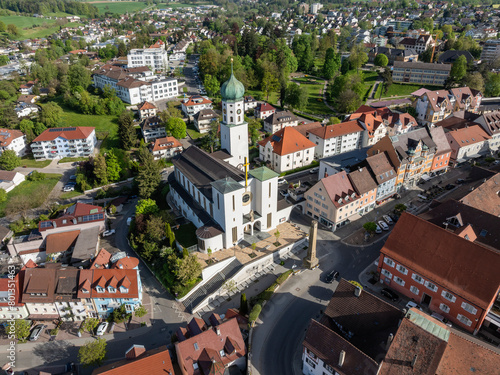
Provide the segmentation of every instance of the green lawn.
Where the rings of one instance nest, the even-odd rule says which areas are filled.
[[[62,176],[58,174],[45,174],[46,178],[41,181],[29,181],[27,180],[23,182],[7,194],[7,201],[0,203],[0,216],[5,216],[5,210],[9,203],[12,202],[15,197],[22,197],[22,199],[16,199],[17,202],[23,200],[29,202],[29,208],[35,208],[42,205],[56,184]]]
[[[258,90],[246,90],[245,95],[249,95],[253,96],[256,100],[262,100],[267,102],[273,105],[277,105],[278,97],[278,93],[274,92],[270,93],[269,96],[269,100],[267,97],[262,91]]]
[[[22,167],[33,168],[43,168],[47,166],[51,163],[51,160],[37,161],[30,155],[31,156],[26,156],[21,159],[21,165]]]
[[[70,199],[83,194],[82,192],[75,190],[73,191],[65,192],[61,193],[60,198],[61,199]]]
[[[107,132],[107,135],[103,141],[101,148],[101,154],[112,148],[120,148],[120,141],[118,135],[118,130],[117,117],[108,115],[86,115],[78,113],[71,109],[64,106],[61,98],[57,98],[54,100],[64,111],[59,127],[65,127],[88,126],[95,127],[97,133],[103,133]]]
[[[174,231],[176,240],[184,247],[189,247],[197,244],[197,239],[195,234],[196,230],[196,227],[191,223],[187,223],[189,224],[181,225],[178,230]]]
[[[418,84],[393,83],[389,88],[387,94],[383,93],[381,97],[402,96],[408,96],[413,92],[421,88],[426,88],[432,91],[437,90],[443,89],[443,87],[441,86],[424,85]]]
[[[138,10],[141,10],[147,7],[147,2],[135,2],[131,1],[127,2],[121,1],[119,2],[101,2],[97,3],[91,2],[87,2],[98,8],[100,14],[103,14],[107,12],[122,14],[129,12],[134,12]]]
[[[84,161],[88,160],[88,157],[65,157],[61,159],[60,158],[59,163],[63,163],[76,162]]]
[[[158,5],[158,9],[173,8],[192,7],[197,7],[195,6],[202,5],[211,4],[211,2],[205,1],[199,1],[195,2],[191,3],[193,4],[181,3],[163,3]]]
[[[300,83],[302,87],[306,87],[308,94],[308,102],[306,107],[303,111],[310,114],[331,114],[332,112],[324,103],[322,91],[324,87],[324,80],[320,79],[310,78],[298,78],[293,80]]]
[[[60,26],[56,25],[56,20],[23,16],[12,15],[10,16],[0,16],[0,21],[3,21],[6,25],[13,24],[17,26],[20,30],[20,35],[13,39],[21,40],[31,38],[40,38],[48,36],[60,30]],[[65,25],[69,27],[79,25],[81,24],[72,22]],[[37,27],[32,28],[35,24]]]

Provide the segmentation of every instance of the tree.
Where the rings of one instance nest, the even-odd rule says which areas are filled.
[[[289,105],[292,108],[298,109],[302,109],[306,107],[308,99],[308,93],[306,88],[299,85],[293,82],[288,85],[285,98],[285,103]]]
[[[134,315],[137,317],[142,317],[147,314],[148,311],[147,310],[143,305],[138,305],[134,310]]]
[[[102,185],[103,185],[107,184],[108,180],[107,179],[107,169],[106,160],[104,156],[103,155],[99,155],[95,157],[94,162],[94,174],[98,182]]]
[[[489,73],[487,77],[485,85],[485,96],[490,97],[496,97],[500,95],[500,74],[496,73]]]
[[[107,180],[110,181],[115,181],[119,180],[121,169],[122,169],[118,161],[118,159],[113,150],[111,150],[107,152],[105,160],[106,160],[106,166]]]
[[[68,81],[72,89],[78,86],[82,87],[86,90],[91,83],[91,77],[90,72],[82,65],[78,63],[73,64],[69,67],[68,74]]]
[[[395,209],[396,212],[400,214],[405,211],[406,211],[407,207],[407,206],[401,203],[397,204],[396,204],[394,209]]]
[[[339,112],[346,113],[350,113],[354,111],[362,105],[362,101],[358,93],[357,93],[351,89],[348,89],[341,92],[341,94],[337,100],[337,108]]]
[[[282,234],[278,231],[280,230],[276,230],[276,233],[275,231],[274,235],[276,239],[276,242],[278,242],[281,235]]]
[[[7,192],[2,188],[0,188],[0,204],[6,201],[7,199]]]
[[[117,323],[122,323],[122,322],[131,318],[132,314],[126,310],[125,304],[122,304],[119,308],[115,308],[109,317],[109,321]]]
[[[25,119],[24,119],[20,121],[19,126],[19,130],[25,134],[27,139],[27,143],[31,143],[35,137],[34,130],[34,124],[31,120]]]
[[[172,247],[174,246],[175,240],[175,233],[172,231],[170,223],[166,223],[165,225],[165,229],[166,237],[169,243],[169,246]]]
[[[5,55],[1,55],[0,58],[0,66],[3,66],[9,64],[10,60],[9,60],[8,56]]]
[[[466,56],[462,55],[457,59],[456,59],[451,68],[449,77],[450,77],[452,81],[457,83],[461,81],[465,76],[467,72],[467,61]]]
[[[80,329],[81,332],[86,331],[89,333],[93,334],[95,330],[99,324],[99,320],[96,318],[87,318],[82,323]]]
[[[341,58],[340,54],[335,53],[334,47],[331,47],[326,50],[324,63],[323,68],[323,76],[328,80],[334,77],[335,74],[339,71],[341,64]]]
[[[21,215],[24,219],[27,215],[28,210],[31,209],[31,204],[30,200],[25,199],[25,197],[21,195],[17,195],[12,197],[8,200],[5,210],[6,215],[10,215],[19,214]]]
[[[218,92],[220,88],[220,84],[216,77],[209,74],[206,74],[204,80],[204,85],[207,91],[208,95],[213,96],[215,96]]]
[[[18,36],[20,34],[17,26],[13,24],[8,24],[7,27],[7,32],[12,35],[14,36]]]
[[[21,159],[17,156],[15,151],[13,150],[4,150],[2,154],[0,156],[0,168],[4,170],[11,171],[17,167],[21,164]]]
[[[363,44],[357,44],[352,47],[350,54],[348,58],[351,67],[359,71],[359,68],[365,64],[368,60],[368,56],[365,50],[365,48]]]
[[[78,359],[81,364],[85,367],[92,366],[100,366],[103,362],[106,356],[106,349],[107,343],[104,338],[100,338],[93,341],[89,341],[80,348],[78,354]]]
[[[372,234],[375,233],[377,226],[378,225],[374,222],[368,222],[364,224],[363,223],[363,227],[368,233]]]
[[[59,123],[61,119],[63,112],[62,108],[57,104],[53,102],[50,102],[43,106],[40,116],[40,121],[48,128],[56,127]]]
[[[177,139],[181,139],[186,137],[186,128],[187,130],[186,123],[180,118],[174,117],[170,117],[167,122],[166,125],[166,132],[172,136]]]
[[[191,281],[197,278],[201,273],[201,266],[197,259],[197,257],[193,255],[189,255],[178,260],[176,269],[177,273],[177,278],[180,284],[184,286],[187,285]]]
[[[22,343],[26,342],[27,337],[28,337],[30,332],[31,322],[27,320],[15,319],[17,320],[8,320],[8,326],[6,330],[8,332],[14,332],[15,334],[16,339],[17,339]],[[12,327],[10,326],[13,325]]]
[[[433,48],[431,47],[429,47],[421,54],[419,59],[423,61],[424,62],[430,63],[433,56]]]
[[[384,83],[384,94],[387,94],[389,88],[392,84],[393,82],[392,78],[392,74],[389,68],[385,67],[384,72],[381,73],[381,78],[383,79]]]
[[[239,313],[242,315],[246,315],[248,312],[248,304],[247,300],[246,295],[245,293],[242,293],[240,300],[240,304]]]
[[[337,124],[341,123],[341,120],[339,118],[335,117],[330,117],[328,122],[327,125],[330,125]]]
[[[466,75],[464,78],[463,84],[468,87],[472,89],[479,90],[477,91],[484,92],[485,90],[485,85],[483,77],[480,72],[474,72]]]
[[[210,127],[208,132],[206,134],[201,140],[202,141],[202,145],[201,147],[205,150],[211,153],[212,153],[220,147],[219,130],[219,126],[220,122],[217,120],[215,120],[210,123]]]
[[[140,162],[141,166],[139,170],[138,176],[136,178],[136,182],[138,183],[139,191],[139,195],[143,198],[148,198],[155,192],[159,185],[161,181],[160,168],[159,164],[154,160],[152,154],[145,148],[140,150],[139,157]]]
[[[128,150],[137,144],[137,137],[135,128],[133,123],[134,117],[133,113],[128,110],[124,110],[120,115],[118,119],[118,123],[119,127],[118,132],[120,140],[124,149]]]
[[[156,203],[153,199],[140,199],[137,204],[135,212],[136,216],[143,215],[153,215],[158,213],[159,212],[159,208]]]
[[[161,217],[157,216],[152,216],[147,220],[146,224],[146,228],[148,237],[153,241],[159,243],[165,236],[165,228],[164,223]]]
[[[4,32],[8,29],[7,28],[6,24],[2,21],[0,19],[0,32]]]
[[[388,65],[389,61],[388,57],[384,54],[382,53],[378,53],[380,54],[377,54],[374,60],[374,65],[381,67],[385,67]]]
[[[269,71],[265,71],[262,78],[261,83],[261,88],[263,92],[266,96],[266,100],[269,101],[269,96],[271,92],[275,92],[278,90],[279,86],[279,82],[275,75]]]

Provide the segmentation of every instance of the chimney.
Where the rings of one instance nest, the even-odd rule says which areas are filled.
[[[411,362],[411,367],[414,368],[418,355],[417,356],[416,354]]]
[[[386,347],[386,351],[388,351],[391,344],[393,340],[394,335],[391,333],[390,333],[387,340]]]
[[[356,285],[354,292],[354,293],[356,297],[360,297],[361,292],[361,288],[357,286]]]
[[[220,328],[218,327],[216,327],[216,332],[219,337],[221,335]]]
[[[342,367],[345,359],[346,352],[343,349],[340,353],[339,358],[338,366],[341,367]]]

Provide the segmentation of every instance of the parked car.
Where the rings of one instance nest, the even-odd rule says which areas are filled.
[[[36,341],[39,337],[40,335],[47,326],[43,324],[39,324],[35,326],[31,332],[31,333],[29,337],[29,341]]]
[[[130,226],[131,223],[133,218],[132,217],[128,217],[130,218],[127,218],[127,223],[126,221],[128,227],[129,226]]]
[[[430,315],[434,318],[440,321],[445,324],[449,327],[452,327],[452,324],[445,318],[441,315],[437,313],[434,312]]]
[[[445,189],[447,190],[451,190],[456,187],[454,186],[456,185],[451,184],[449,184],[445,186]]]
[[[76,186],[76,182],[72,181],[68,181],[70,182],[67,182],[65,186]]]
[[[461,184],[465,183],[465,180],[461,178],[458,179],[454,182],[457,184]]]
[[[287,183],[286,179],[284,177],[280,177],[278,180],[278,184],[283,184]]]
[[[69,178],[69,180],[76,180],[76,175],[71,175]]]
[[[390,216],[388,215],[383,215],[383,218],[387,224],[391,225],[395,223],[394,222]]]
[[[64,192],[74,191],[75,187],[76,186],[70,185],[65,185],[63,189],[63,193]]]
[[[103,322],[99,324],[96,330],[96,335],[99,336],[104,335],[104,333],[106,333],[108,326],[108,322]]]
[[[399,220],[399,216],[397,214],[393,213],[389,214],[389,215],[393,221],[394,223],[398,221]]]
[[[399,297],[396,293],[391,290],[387,288],[383,288],[381,291],[381,294],[386,297],[390,299],[394,302],[398,300],[399,298]]]
[[[327,283],[331,283],[338,278],[340,272],[333,270],[325,277],[325,282]]]
[[[115,234],[115,229],[110,229],[112,230],[107,230],[102,233],[102,237],[105,237],[110,236],[114,234]]]
[[[380,220],[379,222],[378,220],[378,225],[383,229],[381,230],[388,231],[389,229],[389,227],[384,221]]]
[[[313,168],[309,170],[309,173],[312,174],[317,173],[319,170],[319,168],[315,167],[317,168]]]
[[[378,224],[376,224],[376,228],[375,233],[379,234],[382,233],[382,230]]]
[[[287,197],[289,196],[289,193],[285,192],[287,191],[280,190],[280,195],[286,198]]]
[[[405,306],[408,311],[411,308],[415,308],[422,311],[422,309],[418,304],[413,301],[409,301],[406,305],[407,306]]]

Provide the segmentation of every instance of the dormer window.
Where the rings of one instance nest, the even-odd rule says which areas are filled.
[[[224,350],[220,350],[219,354],[220,354],[221,357],[225,357],[225,355],[226,355]]]
[[[114,287],[110,286],[108,286],[108,292],[112,293],[116,293],[116,289]]]
[[[100,293],[104,293],[105,291],[105,289],[99,286],[97,286],[96,289],[97,292]]]
[[[355,197],[355,193],[352,193],[351,197],[354,199]]]
[[[88,290],[84,288],[83,287],[81,291],[84,293],[89,293],[89,290]]]
[[[339,198],[338,203],[341,204],[342,202],[342,198]]]
[[[120,292],[123,293],[128,293],[128,288],[123,287],[125,286],[120,286]]]

